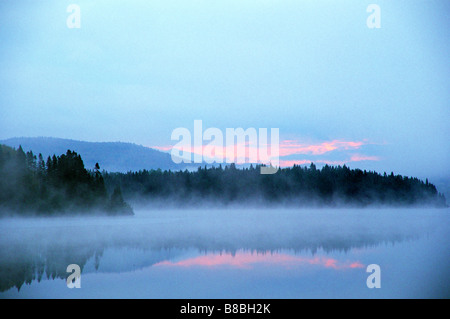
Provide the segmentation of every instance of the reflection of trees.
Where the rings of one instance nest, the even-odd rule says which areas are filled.
[[[245,233],[241,231],[229,233],[226,227],[206,232],[204,228],[188,228],[175,232],[158,225],[148,225],[140,228],[134,225],[108,228],[81,227],[75,231],[55,231],[47,230],[39,234],[40,229],[24,230],[19,234],[8,236],[8,231],[0,241],[0,291],[5,291],[13,287],[19,289],[25,284],[44,279],[67,278],[66,267],[70,264],[78,264],[83,269],[91,258],[97,270],[103,254],[106,249],[140,250],[149,257],[143,265],[136,266],[132,261],[126,266],[128,271],[150,266],[167,258],[160,252],[164,250],[180,251],[193,248],[205,253],[212,252],[225,252],[233,255],[241,249],[259,253],[276,252],[283,250],[290,250],[296,253],[308,251],[314,254],[320,249],[327,253],[334,251],[346,252],[354,248],[362,248],[376,246],[385,243],[396,243],[417,237],[420,233],[411,230],[369,231],[365,229],[349,231],[347,228],[330,230],[311,227],[305,230],[297,230],[293,227],[268,231],[261,229],[250,229]],[[112,264],[111,271],[117,271]]]
[[[102,248],[88,246],[80,247],[65,247],[54,244],[46,247],[40,246],[41,249],[30,251],[24,247],[19,245],[15,245],[8,248],[2,247],[0,254],[0,291],[5,291],[15,286],[19,291],[23,283],[28,284],[35,280],[39,282],[43,279],[67,278],[68,274],[66,271],[67,266],[74,263],[79,265],[82,269],[88,260],[94,255],[98,261],[102,252]]]

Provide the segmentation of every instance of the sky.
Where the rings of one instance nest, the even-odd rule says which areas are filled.
[[[315,163],[338,165],[421,177],[450,177],[449,167],[450,35],[450,1],[399,1],[359,0],[337,1],[244,0],[84,1],[17,1],[0,1],[0,138],[47,136],[89,141],[115,141],[130,142],[167,151],[177,142],[171,140],[172,130],[181,127],[194,132],[194,120],[202,120],[203,128],[217,128],[225,132],[226,128],[278,128],[280,136],[280,162],[284,165]],[[380,9],[381,28],[369,28],[367,7],[374,2]],[[74,3],[80,7],[80,28],[69,28],[67,6]]]

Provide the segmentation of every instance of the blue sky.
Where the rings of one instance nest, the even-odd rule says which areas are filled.
[[[170,140],[171,132],[179,126],[193,130],[194,119],[202,119],[204,127],[231,128],[279,128],[282,145],[300,145],[300,151],[284,159],[292,161],[347,162],[350,166],[424,177],[448,176],[449,150],[450,81],[448,1],[327,1],[225,0],[210,1],[18,1],[0,2],[0,139],[18,136],[49,136],[91,141],[122,141],[163,148],[176,143]],[[373,2],[381,7],[381,29],[368,29],[366,7]],[[81,7],[81,29],[68,29],[66,8],[71,2]],[[329,145],[342,145],[323,154],[311,152],[309,146]],[[345,147],[346,143],[363,143],[357,147]]]

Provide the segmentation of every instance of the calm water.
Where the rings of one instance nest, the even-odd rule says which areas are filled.
[[[207,210],[141,210],[133,217],[46,218],[38,219],[0,219],[0,298],[317,298],[411,298],[450,297],[450,248],[449,238],[450,224],[450,209],[376,209],[296,210],[292,209],[270,210]],[[78,264],[81,268],[81,289],[69,289],[66,285],[68,264]],[[365,282],[370,274],[365,271],[369,264],[378,264],[381,268],[381,289],[369,289]]]

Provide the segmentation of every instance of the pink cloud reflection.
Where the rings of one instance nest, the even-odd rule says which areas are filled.
[[[203,255],[174,262],[167,260],[156,264],[153,266],[160,267],[215,267],[226,266],[243,269],[251,269],[257,265],[275,265],[288,268],[295,266],[308,265],[312,265],[339,270],[346,269],[362,268],[365,266],[358,261],[352,262],[341,262],[335,259],[324,256],[306,257],[280,253],[254,253],[242,251],[238,251],[234,256],[229,253]]]

